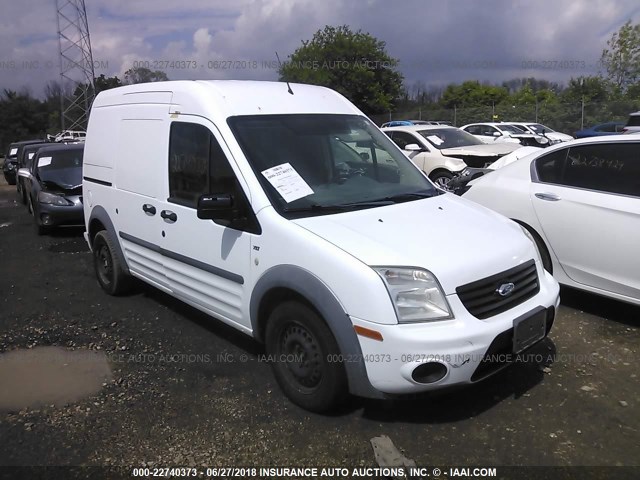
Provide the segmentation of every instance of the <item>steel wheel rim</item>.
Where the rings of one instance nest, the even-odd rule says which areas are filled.
[[[111,257],[109,250],[107,245],[101,245],[96,254],[97,269],[102,283],[107,284],[111,283],[111,279],[113,271],[113,265]]]
[[[322,380],[324,371],[320,346],[316,338],[304,327],[297,323],[289,323],[284,328],[281,335],[281,339],[279,347],[279,357],[274,360],[285,363],[285,371],[296,383],[302,390],[311,392],[318,387]]]

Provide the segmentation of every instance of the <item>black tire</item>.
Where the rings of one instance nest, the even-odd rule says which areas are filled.
[[[449,182],[453,179],[453,174],[447,171],[439,170],[440,171],[432,172],[429,176],[432,182],[442,189],[449,191],[450,190],[448,186]]]
[[[325,412],[336,408],[346,399],[348,392],[348,384],[345,370],[339,359],[340,351],[336,341],[328,327],[319,315],[313,310],[300,302],[290,301],[278,305],[270,314],[266,328],[265,341],[266,352],[272,362],[273,372],[278,383],[285,394],[292,402],[309,411],[316,412]]]
[[[9,186],[10,185],[16,185],[16,181],[15,179],[13,180],[6,178],[5,178]]]
[[[123,294],[130,290],[132,285],[132,278],[124,269],[119,259],[114,246],[106,231],[102,230],[95,235],[92,247],[95,273],[99,284],[106,293],[114,296]]]
[[[26,199],[25,190],[23,185],[22,182],[18,181],[16,185],[17,189],[17,193],[21,204],[26,204]]]

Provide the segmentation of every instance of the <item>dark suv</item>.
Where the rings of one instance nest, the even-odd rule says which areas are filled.
[[[16,185],[17,169],[17,165],[18,159],[22,152],[23,148],[27,145],[35,143],[40,143],[43,141],[38,139],[36,140],[30,140],[11,143],[6,153],[3,168],[4,177],[9,185]]]
[[[24,180],[19,171],[24,168],[30,168],[34,157],[39,149],[44,146],[51,145],[51,142],[41,142],[39,143],[34,143],[25,145],[17,158],[17,164],[15,168],[16,172],[16,187],[19,199],[24,204],[26,204],[26,193],[23,186]]]

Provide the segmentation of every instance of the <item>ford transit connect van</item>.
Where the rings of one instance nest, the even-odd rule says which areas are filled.
[[[480,206],[438,189],[368,118],[341,95],[329,89],[309,85],[242,81],[180,81],[126,86],[99,93],[92,107],[85,146],[83,180],[86,238],[93,253],[97,280],[108,294],[116,295],[126,290],[134,276],[263,342],[278,384],[293,402],[314,412],[336,407],[347,394],[381,398],[476,382],[492,374],[549,333],[559,301],[559,286],[543,268],[532,238],[515,223]]]

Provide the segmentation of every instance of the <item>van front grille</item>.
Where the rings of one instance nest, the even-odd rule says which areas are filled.
[[[485,319],[506,311],[522,303],[535,295],[539,292],[540,286],[534,259],[523,264],[492,276],[458,287],[456,293],[467,310],[476,318]]]

